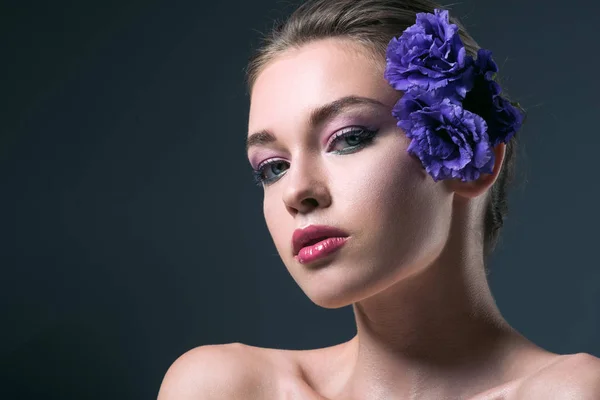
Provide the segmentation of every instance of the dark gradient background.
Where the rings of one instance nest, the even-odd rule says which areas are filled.
[[[245,90],[243,68],[261,32],[290,8],[287,1],[55,1],[18,1],[2,1],[0,69],[0,266],[0,399],[155,399],[163,375],[177,356],[198,345],[238,341],[253,345],[297,349],[326,346],[345,341],[354,335],[352,309],[324,310],[311,303],[297,287],[278,258],[262,217],[262,189],[254,186],[244,150],[249,99]],[[539,345],[558,353],[588,352],[600,357],[600,308],[598,152],[600,141],[597,119],[600,114],[598,2],[575,0],[555,6],[544,0],[515,1],[466,0],[452,8],[482,46],[493,50],[509,93],[529,110],[527,125],[521,133],[520,183],[511,194],[512,208],[499,249],[491,263],[491,286],[500,308],[510,323]]]

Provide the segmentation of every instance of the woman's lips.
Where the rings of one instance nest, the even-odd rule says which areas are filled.
[[[344,245],[348,238],[349,237],[329,237],[315,244],[301,248],[295,258],[302,264],[307,264],[323,258],[337,251]]]
[[[335,227],[323,225],[310,225],[301,229],[297,229],[293,232],[292,239],[293,256],[297,255],[302,248],[317,244],[317,241],[321,241],[328,238],[343,237],[349,236],[347,233]]]
[[[324,225],[310,225],[302,229],[296,229],[292,236],[292,245],[294,258],[301,263],[306,264],[325,257],[333,253],[343,246],[350,235],[338,228]]]

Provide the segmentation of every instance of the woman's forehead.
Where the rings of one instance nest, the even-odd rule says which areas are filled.
[[[389,86],[383,75],[385,64],[375,62],[367,50],[361,50],[362,46],[350,44],[345,41],[337,39],[329,39],[309,43],[297,49],[290,49],[272,59],[257,77],[251,95],[249,130],[263,128],[255,125],[261,124],[264,118],[271,118],[275,115],[283,116],[291,112],[297,115],[299,111],[311,109],[345,96],[359,96],[373,98],[391,107],[399,97],[399,93]]]

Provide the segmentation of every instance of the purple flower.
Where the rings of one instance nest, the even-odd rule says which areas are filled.
[[[404,94],[395,105],[392,110],[392,114],[398,121],[397,125],[407,132],[412,128],[410,117],[412,113],[420,111],[424,108],[429,107],[441,101],[436,95],[436,91],[412,90],[404,93]]]
[[[489,134],[492,145],[495,145],[501,142],[507,143],[521,127],[523,122],[523,113],[509,101],[501,96],[494,97],[493,105],[494,111],[488,122]]]
[[[439,102],[427,105],[434,98],[427,92],[415,96],[411,93],[404,94],[394,109],[395,116],[399,119],[398,126],[403,128],[408,138],[412,139],[407,151],[418,157],[427,171],[435,181],[451,178],[459,178],[463,181],[478,179],[481,173],[492,173],[494,164],[494,153],[487,134],[487,124],[480,116],[464,109],[447,98]]]
[[[444,92],[457,93],[462,99],[472,86],[473,59],[467,55],[456,25],[449,23],[448,11],[436,9],[435,14],[427,13],[418,13],[415,24],[405,30],[399,38],[393,38],[387,47],[385,77],[391,85],[397,90],[405,91],[417,88],[424,90],[432,90],[444,88]]]
[[[482,173],[492,173],[495,160],[493,149],[500,142],[508,142],[523,123],[523,115],[518,107],[500,95],[502,87],[495,81],[498,68],[489,50],[480,49],[475,60],[467,54],[459,35],[457,26],[449,23],[448,11],[436,9],[434,14],[426,13],[417,14],[416,23],[405,30],[399,38],[393,38],[387,47],[385,77],[393,88],[405,92],[391,112],[398,121],[397,125],[402,128],[411,140],[408,151],[419,158],[426,171],[437,181],[450,178],[459,178],[463,181],[477,180]]]
[[[511,103],[500,95],[501,91],[501,87],[495,80],[495,76],[498,71],[498,67],[493,60],[491,50],[480,49],[474,64],[475,66],[473,76],[473,88],[466,94],[463,104],[463,108],[479,115],[484,118],[488,125],[488,133],[492,146],[494,146],[501,142],[508,142],[521,126],[523,121],[523,114]]]

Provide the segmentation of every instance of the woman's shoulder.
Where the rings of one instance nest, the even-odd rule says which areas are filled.
[[[252,390],[258,378],[255,373],[258,361],[247,355],[241,343],[229,343],[231,344],[209,345],[201,346],[188,351],[179,357],[169,368],[164,377],[159,391],[158,400],[174,400],[211,399],[235,398],[241,395],[246,390]]]
[[[586,353],[576,353],[578,354],[563,355],[559,356],[551,363],[522,381],[515,394],[515,399],[548,399],[552,398],[563,399],[600,400],[600,358]]]
[[[178,358],[171,366],[164,377],[157,400],[174,400],[249,399],[264,400],[288,398],[301,398],[307,400],[320,400],[325,399],[316,393],[328,392],[324,387],[318,387],[326,381],[323,376],[330,376],[328,362],[341,356],[343,352],[341,347],[335,346],[329,348],[309,350],[285,350],[256,347],[240,343],[217,345],[206,345],[190,350]],[[550,362],[536,372],[514,383],[514,390],[504,398],[536,400],[555,398],[560,399],[600,400],[600,359],[586,353],[557,356]],[[491,394],[497,396],[496,388],[478,398],[487,399]]]
[[[235,399],[280,399],[281,391],[287,391],[285,384],[300,374],[292,352],[256,347],[240,343],[223,344],[200,346],[185,353],[172,364],[165,375],[159,391],[158,400]]]

